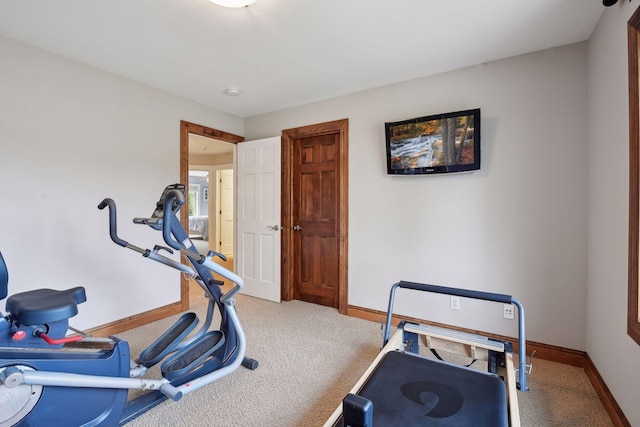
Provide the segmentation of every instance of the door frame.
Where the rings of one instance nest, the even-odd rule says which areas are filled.
[[[293,143],[294,139],[330,134],[337,134],[339,143],[338,155],[339,159],[339,173],[338,216],[337,221],[338,225],[338,311],[342,314],[347,314],[348,302],[348,119],[339,120],[284,130],[282,132],[282,186],[281,190],[282,204],[282,244],[281,291],[283,301],[289,301],[293,299],[294,291],[293,280],[294,276],[293,247],[294,234],[293,229],[293,152]]]
[[[236,144],[245,140],[244,137],[182,120],[180,122],[180,174],[179,178],[181,183],[188,184],[189,148],[189,134],[194,134],[215,139],[225,142]],[[189,278],[182,274],[180,275],[181,291],[180,303],[182,312],[189,309]],[[186,209],[180,210],[180,221],[184,228],[188,230],[188,213]],[[181,259],[183,263],[187,262],[183,255]]]

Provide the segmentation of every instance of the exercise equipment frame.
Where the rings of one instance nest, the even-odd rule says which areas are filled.
[[[116,244],[189,275],[202,287],[209,300],[206,321],[196,332],[198,319],[195,313],[186,313],[135,359],[130,359],[129,344],[117,337],[95,338],[83,334],[68,336],[70,318],[78,313],[78,304],[86,301],[85,289],[81,287],[64,290],[38,289],[13,295],[6,302],[7,315],[0,315],[0,426],[64,425],[103,426],[123,425],[168,399],[176,400],[234,372],[240,365],[256,370],[258,362],[245,356],[246,340],[235,306],[235,296],[243,286],[242,278],[212,260],[223,255],[210,250],[206,255],[199,253],[179,221],[178,212],[184,202],[185,185],[175,184],[166,187],[150,218],[135,218],[133,223],[147,225],[161,232],[168,247],[156,245],[153,249],[143,249],[120,238],[117,233],[115,201],[106,197],[99,205],[99,209],[109,208],[109,235]],[[0,252],[0,301],[8,296],[8,275],[5,262]],[[162,379],[148,379],[143,377],[149,368],[161,362]],[[164,251],[174,254],[174,250],[185,256],[191,266],[185,265],[159,252]],[[234,283],[226,293],[222,289],[223,282],[214,278],[212,271]],[[217,306],[220,314],[219,329],[210,329]],[[143,390],[142,394],[128,401],[128,389]]]
[[[505,424],[514,427],[520,427],[520,421],[517,391],[528,391],[526,374],[530,373],[532,365],[526,363],[525,311],[520,301],[508,295],[410,282],[400,281],[392,286],[390,294],[383,338],[383,347],[378,355],[324,425],[326,427],[350,426],[355,427],[372,427],[377,405],[371,400],[358,394],[367,388],[378,387],[370,384],[377,375],[382,375],[378,372],[389,368],[389,355],[393,355],[395,360],[408,360],[415,366],[422,366],[433,373],[445,369],[470,379],[487,374],[464,366],[453,365],[447,362],[418,355],[420,339],[424,340],[427,347],[439,358],[438,350],[461,355],[473,359],[487,362],[490,375],[503,379],[506,388],[505,399],[497,411],[506,411]],[[518,309],[518,323],[519,361],[516,369],[513,359],[513,351],[511,343],[451,329],[405,321],[400,322],[394,335],[390,337],[396,289],[405,289],[456,296],[506,304],[514,304]],[[385,394],[391,386],[388,381],[383,383],[385,390],[374,392]],[[436,425],[439,420],[432,417],[431,421]],[[480,425],[475,420],[472,425]],[[395,407],[392,412],[399,412]],[[444,419],[445,426],[449,422]]]

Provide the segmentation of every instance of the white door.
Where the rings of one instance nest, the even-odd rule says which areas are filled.
[[[233,223],[234,213],[233,209],[234,205],[234,191],[233,184],[234,178],[233,169],[217,170],[217,176],[218,190],[217,194],[218,198],[217,204],[218,208],[217,217],[217,230],[218,242],[217,251],[227,256],[233,256],[234,236],[234,228]]]
[[[237,241],[236,246],[237,274],[243,278],[245,285],[241,293],[277,302],[281,302],[280,269],[280,250],[281,242],[280,223],[281,213],[280,197],[281,175],[281,140],[279,136],[266,139],[237,143]]]

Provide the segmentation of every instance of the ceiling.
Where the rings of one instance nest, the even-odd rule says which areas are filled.
[[[234,144],[191,133],[188,136],[188,150],[190,155],[202,155],[211,156],[232,153],[233,151]]]
[[[517,55],[587,40],[604,10],[601,0],[544,0],[524,1],[502,0],[259,0],[248,8],[226,9],[204,0],[3,0],[0,4],[0,35],[23,42],[241,117],[248,117],[386,85]],[[239,88],[240,96],[225,95],[226,88]]]

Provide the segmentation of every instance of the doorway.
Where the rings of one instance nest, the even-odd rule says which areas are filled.
[[[282,134],[282,294],[284,301],[298,299],[338,308],[340,313],[347,314],[347,281],[348,191],[348,118],[320,124],[285,130]]]
[[[218,186],[210,184],[217,179],[217,171],[231,168],[233,172],[235,144],[244,141],[243,137],[192,123],[180,121],[180,182],[189,184],[189,192],[192,197],[188,197],[189,209],[181,209],[180,218],[183,227],[196,238],[194,242],[198,248],[203,250],[212,249],[218,251],[220,239],[217,240],[216,202],[220,200],[217,196],[220,191]],[[190,300],[197,295],[203,295],[198,285],[191,286],[189,278],[181,274],[181,307],[183,311],[189,310]],[[198,185],[193,187],[194,195],[191,194],[190,170],[201,172],[191,175],[201,175]],[[195,210],[197,210],[199,225],[193,220]],[[195,291],[190,293],[190,287]],[[231,239],[235,234],[231,232]]]

